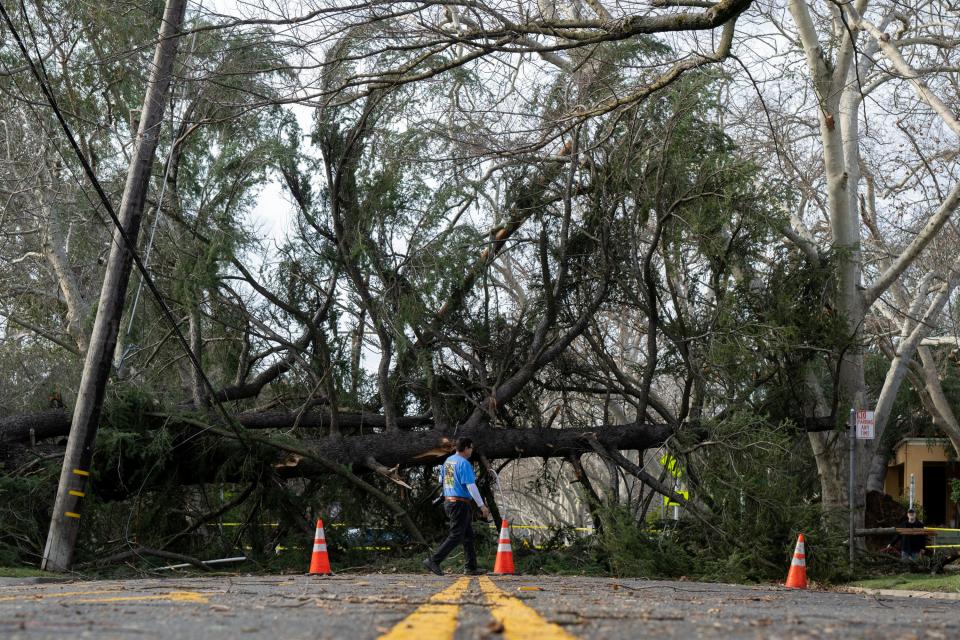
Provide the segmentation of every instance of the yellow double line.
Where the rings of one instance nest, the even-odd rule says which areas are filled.
[[[460,607],[460,599],[469,587],[470,577],[461,577],[446,589],[435,595],[377,640],[418,640],[424,638],[447,640],[454,638]],[[571,635],[557,625],[546,621],[533,609],[501,590],[488,577],[479,577],[479,584],[494,619],[502,625],[504,639],[511,640],[536,637],[540,640],[575,640],[575,636]]]

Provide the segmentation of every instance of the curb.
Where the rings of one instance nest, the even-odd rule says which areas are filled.
[[[960,600],[960,593],[906,590],[888,589],[878,589],[858,587],[846,587],[845,589],[850,592],[868,595],[888,596],[904,598],[930,599],[951,600],[955,601]]]
[[[27,577],[0,577],[0,587],[14,587],[18,586],[40,584],[63,583],[76,581],[72,578],[49,576],[29,576]]]

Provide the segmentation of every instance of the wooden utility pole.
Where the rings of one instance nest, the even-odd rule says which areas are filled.
[[[122,230],[115,228],[95,321],[87,352],[59,482],[58,490],[41,566],[45,571],[67,571],[71,565],[82,512],[82,502],[88,490],[90,468],[105,389],[110,373],[133,258],[126,245],[135,247],[138,235],[179,38],[183,23],[187,0],[167,0],[142,109],[140,122],[118,216]]]

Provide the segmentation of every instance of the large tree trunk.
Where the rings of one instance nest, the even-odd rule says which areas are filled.
[[[239,415],[235,418],[247,429],[246,437],[268,453],[260,460],[281,477],[327,477],[341,468],[394,472],[394,469],[436,465],[452,452],[455,438],[468,434],[488,459],[567,458],[596,450],[617,451],[660,447],[673,432],[672,425],[644,422],[576,428],[495,428],[486,423],[472,428],[435,426],[425,417],[403,417],[398,423],[406,432],[387,432],[384,416],[341,414],[339,418],[353,434],[323,437],[330,419],[328,412],[294,413],[277,411]],[[179,431],[176,455],[153,470],[152,476],[187,484],[249,480],[238,475],[242,465],[232,464],[250,454],[224,426],[210,423],[210,414],[157,414],[144,417],[156,421],[156,426]],[[0,462],[15,463],[23,459],[31,428],[38,440],[66,434],[70,423],[63,409],[0,419]],[[101,473],[102,485],[94,489],[105,499],[126,499],[126,487],[142,487],[143,478],[127,477],[141,473],[142,461],[136,457],[129,461],[113,460]],[[259,435],[257,431],[287,431],[294,426],[316,432],[319,436],[295,441],[269,434]],[[831,424],[822,421],[810,421],[805,428],[825,431]],[[44,452],[55,453],[55,445],[44,444]],[[698,432],[699,426],[687,424],[688,432]]]
[[[817,465],[821,488],[821,498],[825,521],[839,524],[843,522],[848,503],[849,484],[848,438],[839,432],[808,433],[808,435]]]
[[[839,410],[864,408],[866,400],[861,341],[861,327],[865,311],[860,291],[861,265],[860,231],[857,210],[857,184],[859,169],[851,175],[847,162],[855,162],[858,156],[857,97],[849,94],[858,87],[846,87],[851,74],[856,30],[845,34],[832,65],[826,60],[807,3],[803,0],[791,0],[788,6],[796,24],[819,104],[818,115],[833,247],[836,263],[837,288],[834,299],[836,310],[845,320],[848,331],[848,347],[843,351],[836,381]],[[820,476],[824,509],[832,510],[845,503],[850,496],[843,477],[849,469],[846,453],[848,444],[845,438],[819,434],[810,436]],[[863,487],[869,462],[864,451],[858,451],[853,500],[858,524],[863,524]]]
[[[139,229],[178,43],[177,35],[181,28],[186,8],[186,0],[168,0],[165,11],[146,93],[134,152],[132,157],[119,213],[121,229],[115,230],[98,307],[77,398],[72,427],[62,468],[56,501],[41,565],[42,570],[64,571],[69,569],[79,528],[80,519],[104,392],[111,368],[132,261],[126,242],[135,247]]]
[[[425,450],[448,450],[456,436],[467,435],[473,437],[487,458],[563,457],[571,452],[589,452],[594,450],[584,439],[595,433],[600,443],[616,450],[642,449],[660,445],[671,432],[671,426],[664,423],[638,422],[577,428],[495,428],[483,423],[469,429],[463,426],[447,428],[435,425],[429,417],[409,416],[397,418],[401,433],[386,433],[386,419],[378,414],[339,413],[337,419],[344,433],[328,437],[305,437],[301,442],[335,462],[365,466],[367,456],[372,455],[383,465],[407,467],[433,463],[429,456],[422,455]],[[0,444],[23,444],[30,441],[32,432],[36,441],[68,435],[71,423],[64,408],[45,411],[0,418]],[[292,428],[325,433],[331,424],[328,410],[303,413],[280,411],[264,411],[238,414],[232,417],[245,429],[287,431]],[[209,426],[213,418],[207,414],[157,414],[147,414],[146,419],[155,419],[157,427],[184,425],[199,427]],[[833,424],[826,420],[806,420],[797,417],[793,421],[810,434],[832,432]],[[695,433],[702,428],[697,423],[685,423],[684,429]]]
[[[336,464],[355,469],[405,468],[438,464],[451,453],[457,437],[467,435],[473,438],[479,450],[489,459],[545,458],[578,456],[599,446],[611,451],[660,447],[673,432],[669,424],[635,423],[560,429],[501,429],[485,424],[469,430],[462,428],[433,428],[421,418],[406,418],[406,426],[414,429],[400,434],[388,430],[381,416],[377,432],[343,436],[303,438],[294,444],[285,439],[248,432],[248,437],[272,451],[264,461],[281,477],[316,477],[330,474]],[[224,473],[226,468],[241,466],[229,464],[248,454],[227,430],[199,419],[158,414],[152,418],[167,428],[180,430],[178,453],[154,472],[155,477],[174,478],[185,484],[241,480]],[[68,424],[62,409],[0,420],[0,444],[4,449],[23,448],[30,429],[46,438],[65,432]],[[301,428],[305,423],[321,433],[329,414],[307,414],[303,417],[282,411],[248,415],[238,418],[248,428],[287,430],[299,421]],[[103,471],[104,481],[98,492],[109,500],[127,498],[123,488],[118,494],[114,489],[142,485],[125,477],[113,477],[109,474],[140,474],[140,465],[116,461]],[[347,414],[343,417],[348,424],[358,424],[361,417]],[[374,422],[364,415],[365,427]]]
[[[848,441],[844,434],[836,431],[807,433],[816,462],[821,488],[821,498],[825,521],[837,526],[841,525],[843,512],[847,509],[849,493],[848,478],[849,464],[846,446]],[[806,410],[813,415],[823,415],[829,411],[820,383],[811,367],[809,365],[804,372],[804,395],[812,400]]]

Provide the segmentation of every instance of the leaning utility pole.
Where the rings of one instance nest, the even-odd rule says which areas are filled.
[[[115,229],[95,321],[84,365],[41,568],[48,571],[67,571],[71,565],[82,512],[82,500],[86,494],[95,439],[101,414],[104,392],[110,373],[133,257],[126,246],[135,247],[139,230],[178,44],[178,36],[182,28],[187,0],[167,0],[142,109],[140,122],[119,212],[120,229]]]

